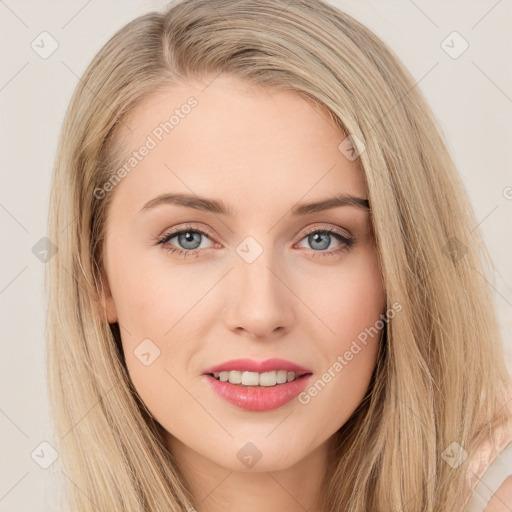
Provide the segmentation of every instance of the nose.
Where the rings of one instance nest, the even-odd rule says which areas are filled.
[[[226,283],[227,291],[224,312],[224,320],[228,328],[237,333],[257,339],[270,339],[282,336],[290,330],[295,318],[294,308],[297,300],[289,285],[287,275],[281,266],[277,266],[270,250],[265,250],[258,258],[250,263],[235,254],[234,269],[229,275]]]

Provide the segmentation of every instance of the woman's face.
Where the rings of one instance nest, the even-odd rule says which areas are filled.
[[[347,147],[344,135],[334,127],[325,113],[296,93],[254,88],[239,79],[221,75],[205,88],[205,84],[174,87],[146,99],[125,120],[116,139],[126,144],[125,170],[115,169],[118,178],[94,193],[102,201],[103,191],[112,189],[113,199],[108,213],[104,258],[109,323],[118,321],[128,370],[135,388],[151,413],[168,433],[168,445],[235,471],[264,471],[288,468],[325,446],[365,396],[376,361],[380,335],[367,336],[385,310],[385,300],[368,211],[359,206],[304,207],[346,195],[367,199],[364,176]],[[226,383],[204,373],[213,367],[241,357],[259,363],[276,357],[306,369],[310,374],[290,383],[272,383],[288,378],[290,369],[283,361],[260,368],[265,376],[235,373],[258,368],[237,362],[218,377],[235,381]],[[166,194],[192,196],[185,200],[161,200]],[[253,378],[262,378],[259,387],[243,385]]]

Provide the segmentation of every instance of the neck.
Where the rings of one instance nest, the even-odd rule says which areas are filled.
[[[166,443],[177,461],[178,467],[194,499],[195,508],[192,512],[223,512],[227,510],[242,510],[246,512],[260,512],[266,510],[278,510],[282,512],[296,512],[301,509],[310,512],[325,512],[325,505],[324,501],[327,483],[329,454],[334,450],[335,437],[333,436],[292,466],[274,471],[258,471],[256,466],[246,471],[241,471],[222,466],[198,453],[171,435],[166,434]]]

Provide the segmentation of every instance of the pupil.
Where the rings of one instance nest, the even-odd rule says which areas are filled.
[[[320,247],[317,246],[315,250],[320,249],[326,249],[329,245],[329,236],[331,236],[327,233],[316,233],[312,235],[312,244],[319,243]],[[322,238],[324,239],[322,243]]]

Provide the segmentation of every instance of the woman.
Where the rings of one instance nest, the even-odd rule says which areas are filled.
[[[69,492],[67,507],[74,510],[197,511],[277,509],[323,511],[453,511],[475,506],[498,511],[511,487],[508,479],[492,499],[477,496],[481,476],[512,440],[510,389],[489,289],[482,277],[487,256],[466,195],[429,108],[400,61],[373,33],[344,13],[322,2],[188,0],[171,5],[164,14],[150,13],[127,24],[96,55],[77,88],[64,122],[53,182],[49,231],[59,250],[49,264],[48,371],[54,421]],[[493,485],[509,476],[501,471]]]

